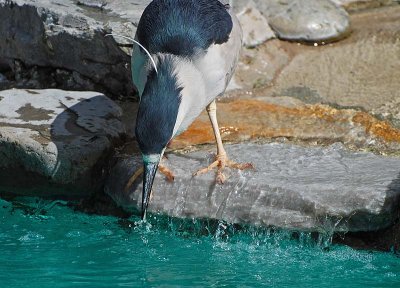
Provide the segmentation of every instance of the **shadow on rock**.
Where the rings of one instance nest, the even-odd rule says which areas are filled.
[[[124,127],[121,120],[122,110],[111,100],[99,92],[75,92],[51,89],[43,90],[12,89],[0,91],[0,157],[0,195],[25,195],[54,198],[69,198],[84,197],[102,189],[104,178],[103,166],[112,149],[121,142],[124,135]]]
[[[396,178],[387,186],[387,196],[384,207],[387,207],[385,215],[392,218],[392,225],[387,228],[376,231],[368,232],[350,232],[343,235],[336,234],[335,237],[334,242],[348,245],[357,249],[370,249],[400,253],[400,176],[400,172]]]
[[[87,195],[93,192],[98,192],[102,190],[105,178],[105,165],[114,148],[120,141],[124,130],[122,124],[119,119],[121,115],[120,109],[109,99],[101,94],[93,95],[87,94],[81,95],[77,103],[66,103],[60,100],[59,105],[64,111],[56,116],[50,128],[51,140],[55,145],[57,153],[57,160],[51,176],[53,181],[71,186],[75,191],[70,191],[71,194],[83,195]]]

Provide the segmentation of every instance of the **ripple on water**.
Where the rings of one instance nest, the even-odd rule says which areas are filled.
[[[257,229],[249,227],[239,227],[213,221],[187,220],[172,219],[167,217],[150,217],[149,222],[143,223],[136,219],[122,220],[111,217],[87,215],[75,212],[67,207],[55,205],[46,212],[47,220],[28,215],[22,209],[12,209],[12,203],[0,206],[0,218],[2,222],[2,230],[0,234],[0,287],[113,287],[117,286],[138,287],[194,287],[232,287],[236,286],[249,287],[263,286],[268,287],[347,287],[350,282],[352,287],[400,287],[400,260],[395,254],[354,250],[346,246],[329,245],[329,235],[316,237],[310,233],[294,233],[269,229]]]
[[[19,241],[27,243],[32,242],[37,242],[45,238],[44,236],[36,232],[30,231],[29,232],[17,239],[19,240]]]

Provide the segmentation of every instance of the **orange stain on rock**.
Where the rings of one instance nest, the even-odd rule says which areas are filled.
[[[188,129],[170,142],[169,146],[173,148],[181,148],[192,145],[210,143],[214,140],[214,136],[210,121],[204,121],[198,118],[197,118]]]
[[[364,112],[358,112],[352,119],[354,123],[358,123],[365,127],[367,133],[372,134],[388,142],[396,142],[400,143],[400,131],[390,125],[387,121],[383,121],[379,120],[372,116]]]
[[[256,100],[245,100],[241,99],[226,103],[217,103],[217,111],[220,129],[223,140],[231,142],[237,142],[260,138],[267,138],[286,137],[302,139],[332,139],[337,141],[351,137],[350,130],[354,128],[352,123],[359,123],[366,128],[366,132],[382,138],[387,141],[400,141],[400,131],[394,128],[387,122],[380,121],[366,113],[356,112],[353,110],[339,110],[323,105],[307,105],[299,107],[287,107]],[[213,132],[207,115],[204,111],[189,128],[171,143],[171,148],[181,148],[193,145],[215,143]]]

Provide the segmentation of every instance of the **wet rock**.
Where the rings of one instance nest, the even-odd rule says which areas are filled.
[[[57,196],[70,197],[77,196],[82,197],[100,189],[103,175],[102,167],[110,151],[120,138],[124,131],[123,125],[120,120],[121,112],[120,108],[109,99],[99,92],[70,92],[59,90],[13,90],[0,91],[0,193],[27,194],[38,196]]]
[[[324,42],[337,40],[346,36],[349,32],[350,24],[348,15],[344,9],[327,0],[275,0],[271,1],[255,0],[261,12],[267,17],[268,22],[279,38],[289,40],[312,42]]]
[[[153,197],[149,207],[150,211],[178,217],[188,217],[222,219],[232,223],[250,223],[255,225],[274,226],[297,230],[320,231],[368,231],[377,230],[388,226],[394,221],[398,214],[400,195],[400,158],[380,157],[370,153],[351,153],[338,144],[325,148],[306,148],[284,144],[240,144],[238,145],[226,145],[227,151],[231,158],[243,162],[251,162],[257,167],[255,171],[238,172],[227,169],[228,179],[224,185],[215,185],[215,173],[195,177],[191,176],[194,171],[209,164],[211,155],[208,151],[195,152],[183,155],[168,154],[166,165],[174,171],[176,177],[174,183],[168,183],[163,176],[157,175],[153,189]],[[127,192],[124,187],[129,178],[141,165],[139,154],[132,151],[128,157],[119,157],[106,183],[106,192],[120,205],[128,209],[139,209],[141,201],[141,178]]]
[[[250,1],[238,15],[238,18],[242,27],[243,33],[243,42],[246,47],[254,47],[270,39],[275,38],[275,34],[271,29],[267,21],[257,8],[254,2]]]
[[[345,234],[335,235],[332,242],[347,245],[356,249],[377,250],[399,254],[400,250],[400,223],[398,222],[393,225],[387,228],[376,231],[366,232],[350,232]]]

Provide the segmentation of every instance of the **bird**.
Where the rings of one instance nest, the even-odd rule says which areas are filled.
[[[172,172],[159,164],[166,148],[172,139],[187,129],[188,127],[203,110],[207,110],[214,133],[217,146],[216,160],[209,166],[194,173],[194,177],[217,168],[216,181],[221,184],[226,180],[222,169],[229,167],[240,169],[252,168],[251,163],[240,164],[230,160],[223,146],[216,116],[216,97],[223,95],[237,65],[242,44],[242,32],[239,22],[230,6],[217,0],[153,0],[145,9],[138,23],[134,42],[140,45],[134,45],[131,60],[132,78],[140,98],[136,121],[135,136],[142,155],[143,165],[143,182],[141,218],[145,219],[154,180],[158,168],[171,177]]]

